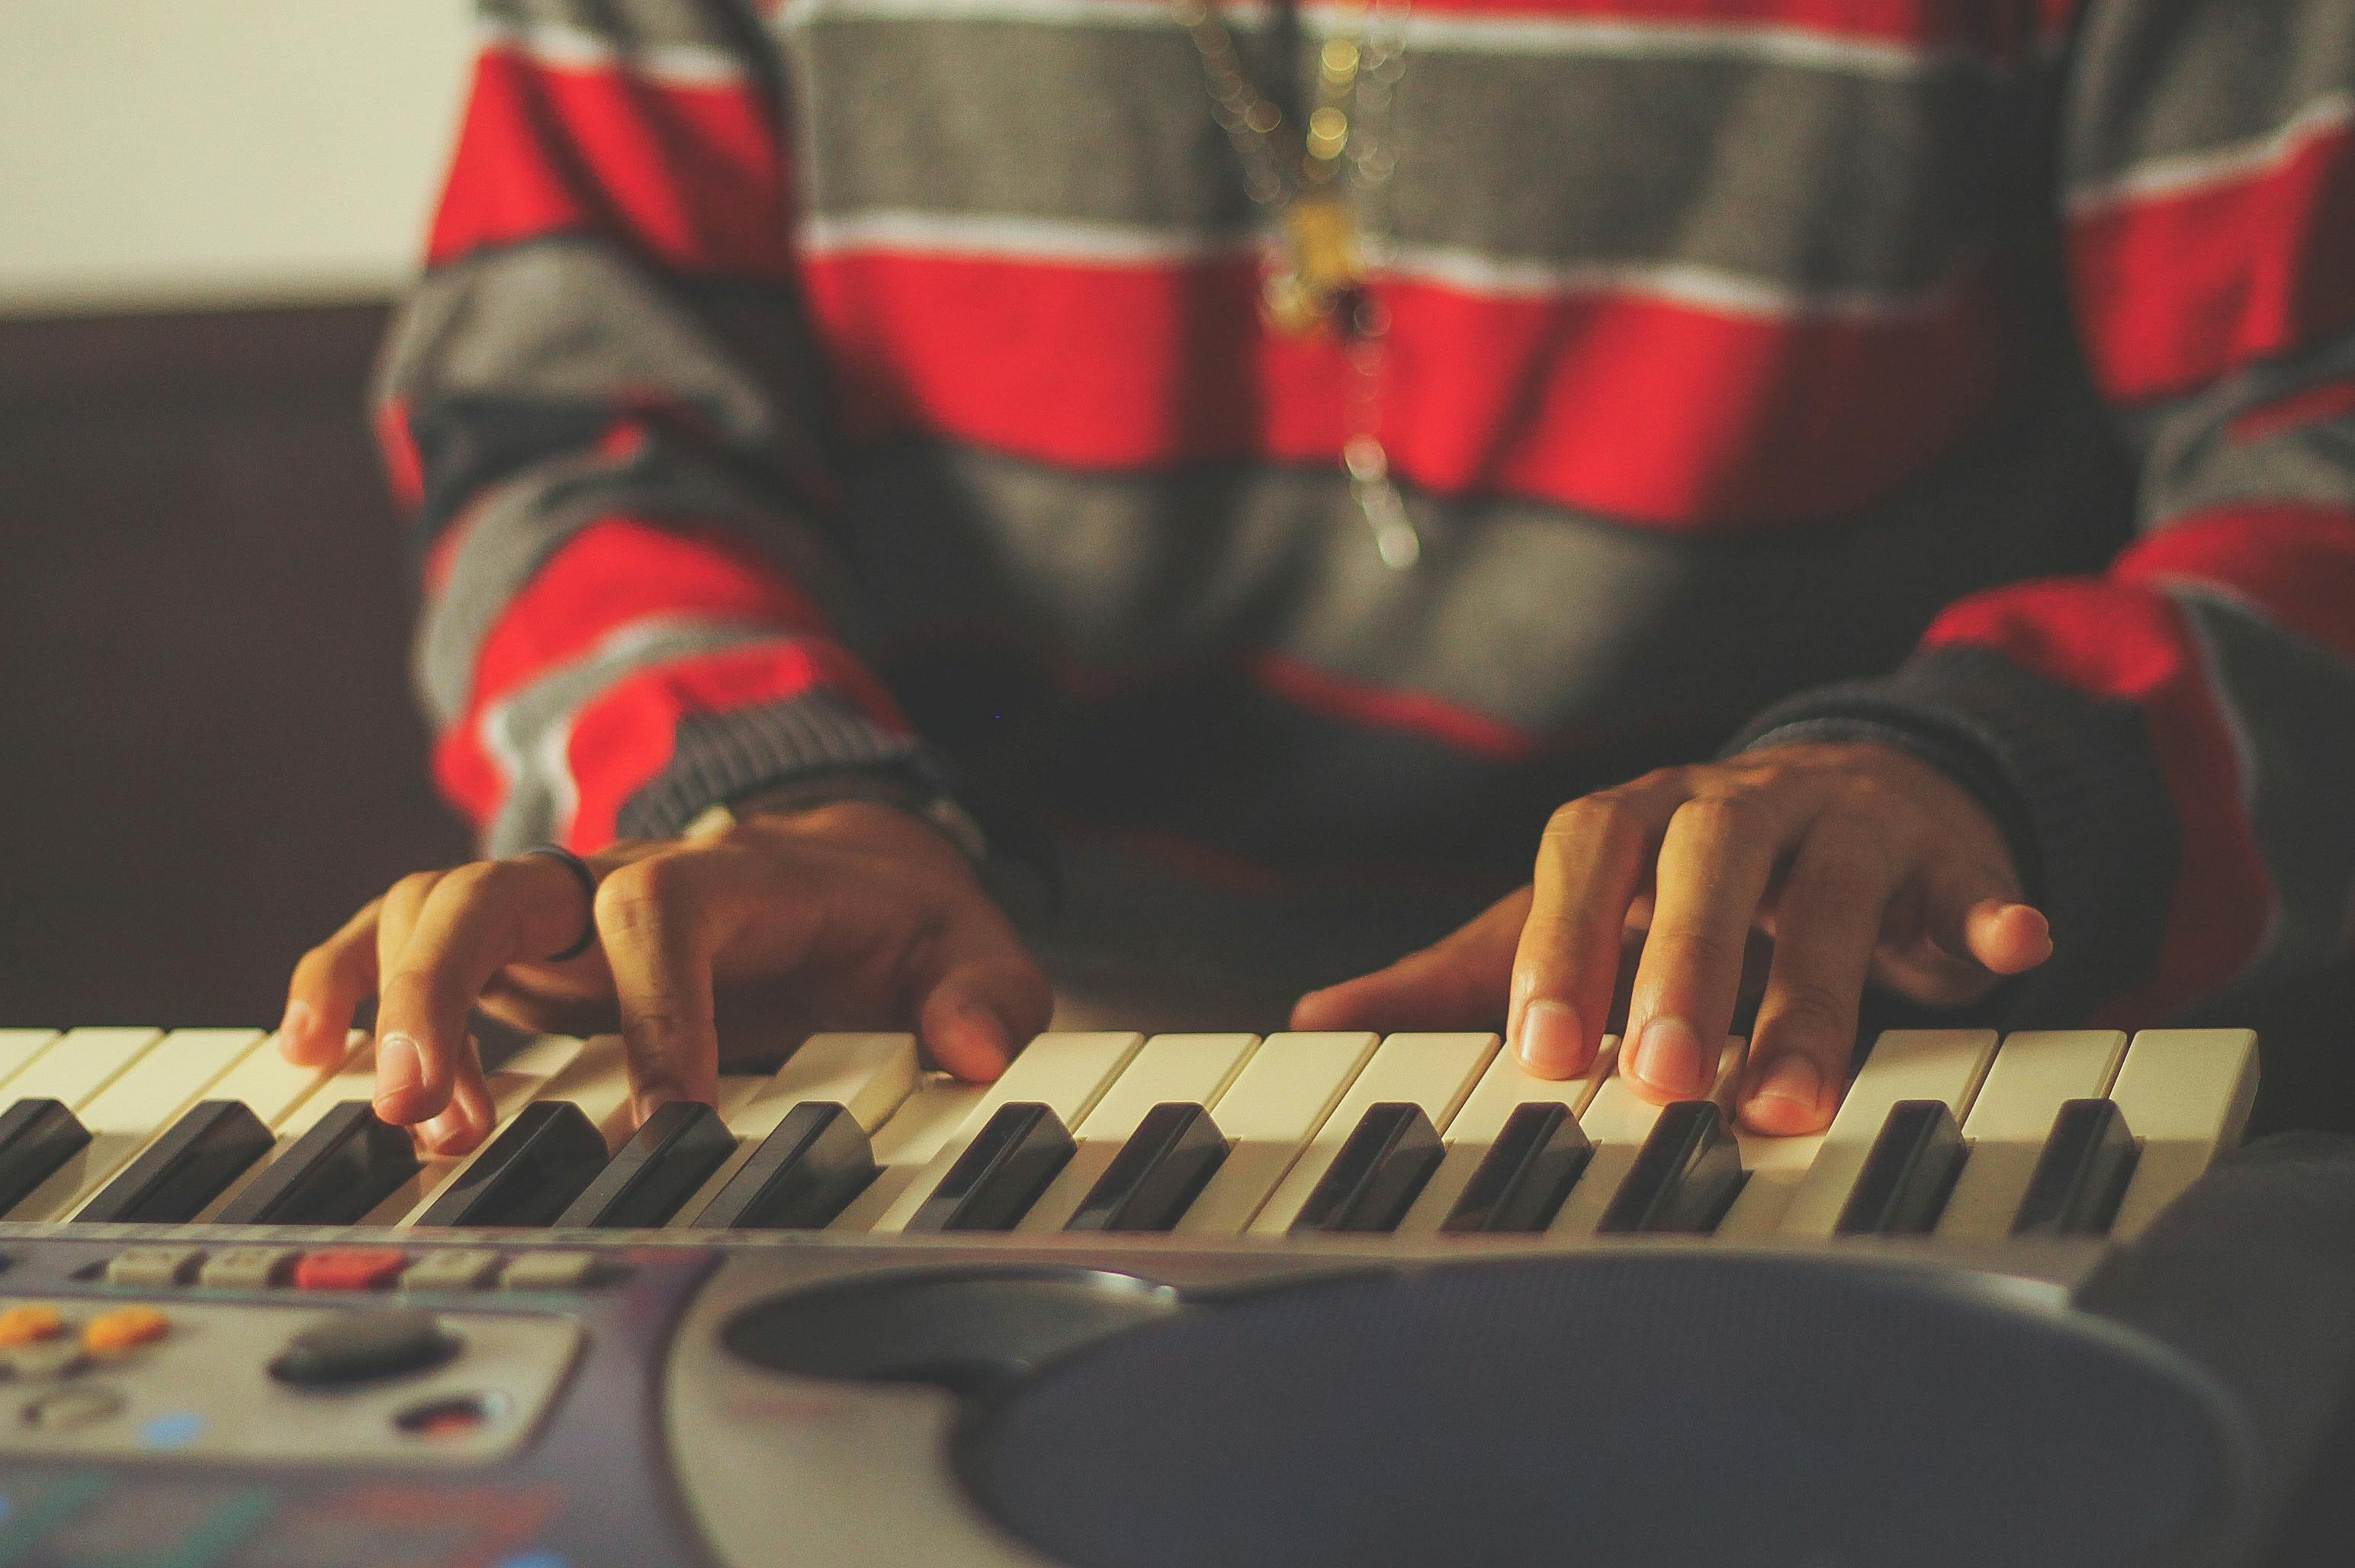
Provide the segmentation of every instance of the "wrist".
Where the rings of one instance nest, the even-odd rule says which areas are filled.
[[[805,816],[852,805],[884,808],[925,824],[951,844],[976,869],[988,859],[988,840],[975,819],[945,793],[901,772],[862,769],[836,771],[763,786],[709,807],[688,825],[682,837],[691,839],[711,836],[750,820]]]

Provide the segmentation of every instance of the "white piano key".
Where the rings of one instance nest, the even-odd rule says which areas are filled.
[[[2004,1039],[1961,1127],[1967,1147],[1965,1162],[1935,1229],[1939,1236],[1956,1240],[1993,1239],[2007,1236],[2062,1104],[2071,1099],[2102,1096],[2108,1091],[2127,1045],[2123,1030],[2016,1031]]]
[[[1248,1234],[1284,1235],[1367,1110],[1378,1103],[1402,1102],[1419,1104],[1443,1135],[1498,1047],[1497,1035],[1465,1033],[1401,1033],[1386,1038],[1248,1227]]]
[[[344,1055],[333,1063],[300,1067],[282,1056],[275,1035],[246,1054],[207,1091],[207,1098],[244,1102],[264,1124],[274,1130],[311,1095],[336,1078],[369,1038],[365,1031],[354,1030],[347,1035]]]
[[[1547,1230],[1551,1237],[1583,1237],[1593,1235],[1665,1107],[1639,1098],[1618,1070],[1619,1037],[1605,1037],[1594,1070],[1601,1077],[1597,1089],[1580,1116],[1580,1125],[1593,1147],[1589,1165]],[[1747,1042],[1736,1036],[1723,1045],[1712,1095],[1721,1104],[1738,1080]]]
[[[966,1122],[986,1097],[987,1087],[937,1075],[916,1089],[873,1136],[870,1152],[879,1170],[875,1179],[827,1227],[837,1232],[865,1232],[879,1229],[879,1220],[909,1195],[943,1151],[961,1148]]]
[[[837,1032],[812,1035],[770,1078],[723,1081],[717,1109],[739,1145],[673,1220],[670,1228],[688,1228],[791,1110],[803,1103],[838,1103],[872,1136],[919,1087],[922,1077],[914,1035],[905,1033]]]
[[[351,1031],[349,1054],[341,1067],[320,1079],[314,1073],[310,1090],[295,1093],[283,1077],[275,1079],[276,1092],[291,1095],[291,1103],[272,1124],[273,1144],[267,1155],[230,1185],[197,1216],[197,1222],[209,1222],[336,1104],[350,1101],[371,1101],[374,1088],[374,1040],[364,1031]],[[260,1076],[250,1055],[231,1079],[242,1079],[248,1067]]]
[[[1184,1101],[1215,1110],[1220,1097],[1239,1074],[1259,1043],[1260,1036],[1250,1034],[1164,1034],[1148,1040],[1073,1133],[1076,1147],[1071,1160],[1017,1226],[1020,1232],[1045,1232],[1062,1229],[1146,1116],[1159,1104]]]
[[[78,1114],[91,1140],[73,1160],[11,1212],[14,1219],[63,1221],[100,1189],[117,1170],[199,1099],[211,1085],[261,1043],[264,1034],[254,1029],[186,1029],[170,1033],[88,1102]]]
[[[1526,1104],[1561,1104],[1575,1117],[1584,1111],[1604,1081],[1609,1057],[1600,1051],[1595,1064],[1585,1076],[1568,1080],[1540,1079],[1528,1072],[1514,1051],[1497,1050],[1474,1089],[1443,1132],[1444,1159],[1397,1228],[1400,1234],[1436,1233],[1515,1111]]]
[[[494,1128],[473,1149],[455,1157],[424,1156],[419,1172],[376,1207],[360,1223],[369,1225],[413,1226],[444,1187],[456,1179],[489,1148],[510,1122],[581,1055],[586,1042],[574,1037],[543,1035],[531,1040],[485,1077],[495,1108]],[[617,1041],[619,1037],[600,1037]]]
[[[1183,1234],[1232,1234],[1240,1232],[1276,1188],[1375,1054],[1380,1039],[1369,1031],[1281,1033],[1268,1037],[1221,1096],[1213,1115],[1231,1148],[1224,1161],[1176,1227]]]
[[[61,1037],[59,1030],[42,1029],[0,1029],[0,1091],[5,1091],[8,1083],[32,1061]]]
[[[1997,1034],[1987,1029],[1888,1030],[1881,1035],[1848,1091],[1811,1164],[1781,1216],[1779,1234],[1829,1238],[1890,1110],[1902,1100],[1937,1099],[1946,1104],[1960,1122],[1966,1116],[1997,1049]]]
[[[2207,1168],[2218,1153],[2238,1143],[2255,1097],[2259,1071],[2256,1036],[2248,1029],[2147,1029],[2135,1035],[2109,1093],[2139,1147],[2136,1168],[2113,1223],[2113,1236],[2130,1241]]]
[[[953,1142],[943,1147],[876,1219],[871,1229],[880,1232],[902,1231],[962,1153],[964,1147],[1002,1105],[1035,1102],[1050,1107],[1068,1129],[1080,1123],[1144,1042],[1141,1032],[1069,1032],[1043,1034],[1033,1040],[980,1095]]]
[[[142,1028],[84,1028],[69,1030],[29,1061],[7,1083],[5,1098],[11,1103],[27,1099],[53,1099],[78,1112],[164,1038],[164,1030]]]
[[[575,1104],[604,1140],[609,1157],[634,1132],[634,1104],[623,1038],[616,1033],[589,1037],[570,1061],[546,1081],[533,1098],[538,1101],[563,1101]]]

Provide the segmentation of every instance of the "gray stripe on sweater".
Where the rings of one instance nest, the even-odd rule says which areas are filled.
[[[2144,527],[2154,529],[2204,511],[2241,504],[2301,504],[2355,511],[2355,414],[2308,420],[2249,437],[2231,434],[2232,421],[2318,388],[2355,381],[2355,335],[2297,359],[2259,365],[2187,399],[2139,412],[2134,423],[2150,450],[2142,504]]]
[[[2355,85],[2355,7],[2343,0],[2227,0],[2205,5],[2145,0],[2140,3],[2090,3],[2074,59],[2064,136],[2062,178],[2072,192],[2108,187],[2155,163],[2211,154],[2258,141],[2293,121],[2307,106]]]
[[[2355,711],[2355,661],[2279,624],[2221,589],[2180,582],[2168,593],[2194,628],[2211,680],[2238,744],[2243,801],[2275,897],[2264,946],[2231,987],[2251,996],[2346,955],[2355,926],[2355,729],[2326,717]]]
[[[1432,698],[1508,726],[1575,734],[1674,732],[1706,752],[1753,710],[1797,688],[1898,664],[1930,618],[1957,597],[2001,581],[2093,567],[2128,535],[2123,477],[2085,460],[2106,439],[2091,411],[2031,422],[2007,444],[1966,445],[1862,524],[1788,528],[1745,538],[1699,538],[1640,529],[1521,501],[1413,502],[1428,540],[1422,564],[1403,575],[1382,566],[1338,476],[1311,470],[1208,467],[1155,479],[1071,473],[949,445],[907,443],[880,451],[855,469],[837,549],[856,581],[869,587],[885,645],[946,625],[995,627],[1114,686],[1169,665],[1274,651],[1352,683]]]
[[[733,51],[744,40],[759,37],[760,25],[748,0],[476,0],[477,16],[494,27],[560,27],[605,39],[624,49],[694,46]]]
[[[1976,76],[1891,82],[1746,62],[1432,54],[1414,57],[1400,86],[1393,139],[1400,156],[1387,201],[1400,246],[1515,259],[1685,265],[1767,280],[1788,288],[1917,291],[1942,282],[1990,236],[1999,209],[2035,194],[2001,189],[2002,171],[2032,167],[2024,139],[2033,123],[2009,91]],[[1173,233],[1241,232],[1254,221],[1234,153],[1210,118],[1200,63],[1178,32],[930,21],[814,24],[795,31],[797,173],[807,208],[823,223],[880,211],[1039,219]]]

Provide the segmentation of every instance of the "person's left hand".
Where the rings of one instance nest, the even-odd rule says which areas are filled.
[[[1666,769],[1570,803],[1553,814],[1539,850],[1533,882],[1440,942],[1375,973],[1301,997],[1291,1019],[1295,1029],[1479,1028],[1505,1010],[1508,1042],[1534,1074],[1572,1077],[1592,1066],[1620,978],[1624,933],[1646,927],[1628,997],[1623,1071],[1637,1092],[1656,1101],[1704,1096],[1736,1009],[1746,949],[1754,931],[1772,938],[1773,952],[1740,1096],[1741,1119],[1756,1132],[1794,1135],[1825,1127],[1837,1106],[1867,979],[1927,1005],[1959,1006],[2051,957],[2046,919],[2027,903],[2003,834],[1975,797],[1939,770],[1891,746],[1860,741],[1787,744],[1700,766]]]

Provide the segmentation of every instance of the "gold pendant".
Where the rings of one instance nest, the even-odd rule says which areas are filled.
[[[1282,332],[1304,336],[1323,329],[1343,329],[1337,308],[1355,291],[1360,280],[1355,224],[1346,203],[1337,196],[1320,195],[1296,199],[1286,208],[1280,262],[1266,281],[1263,295],[1269,318]]]

